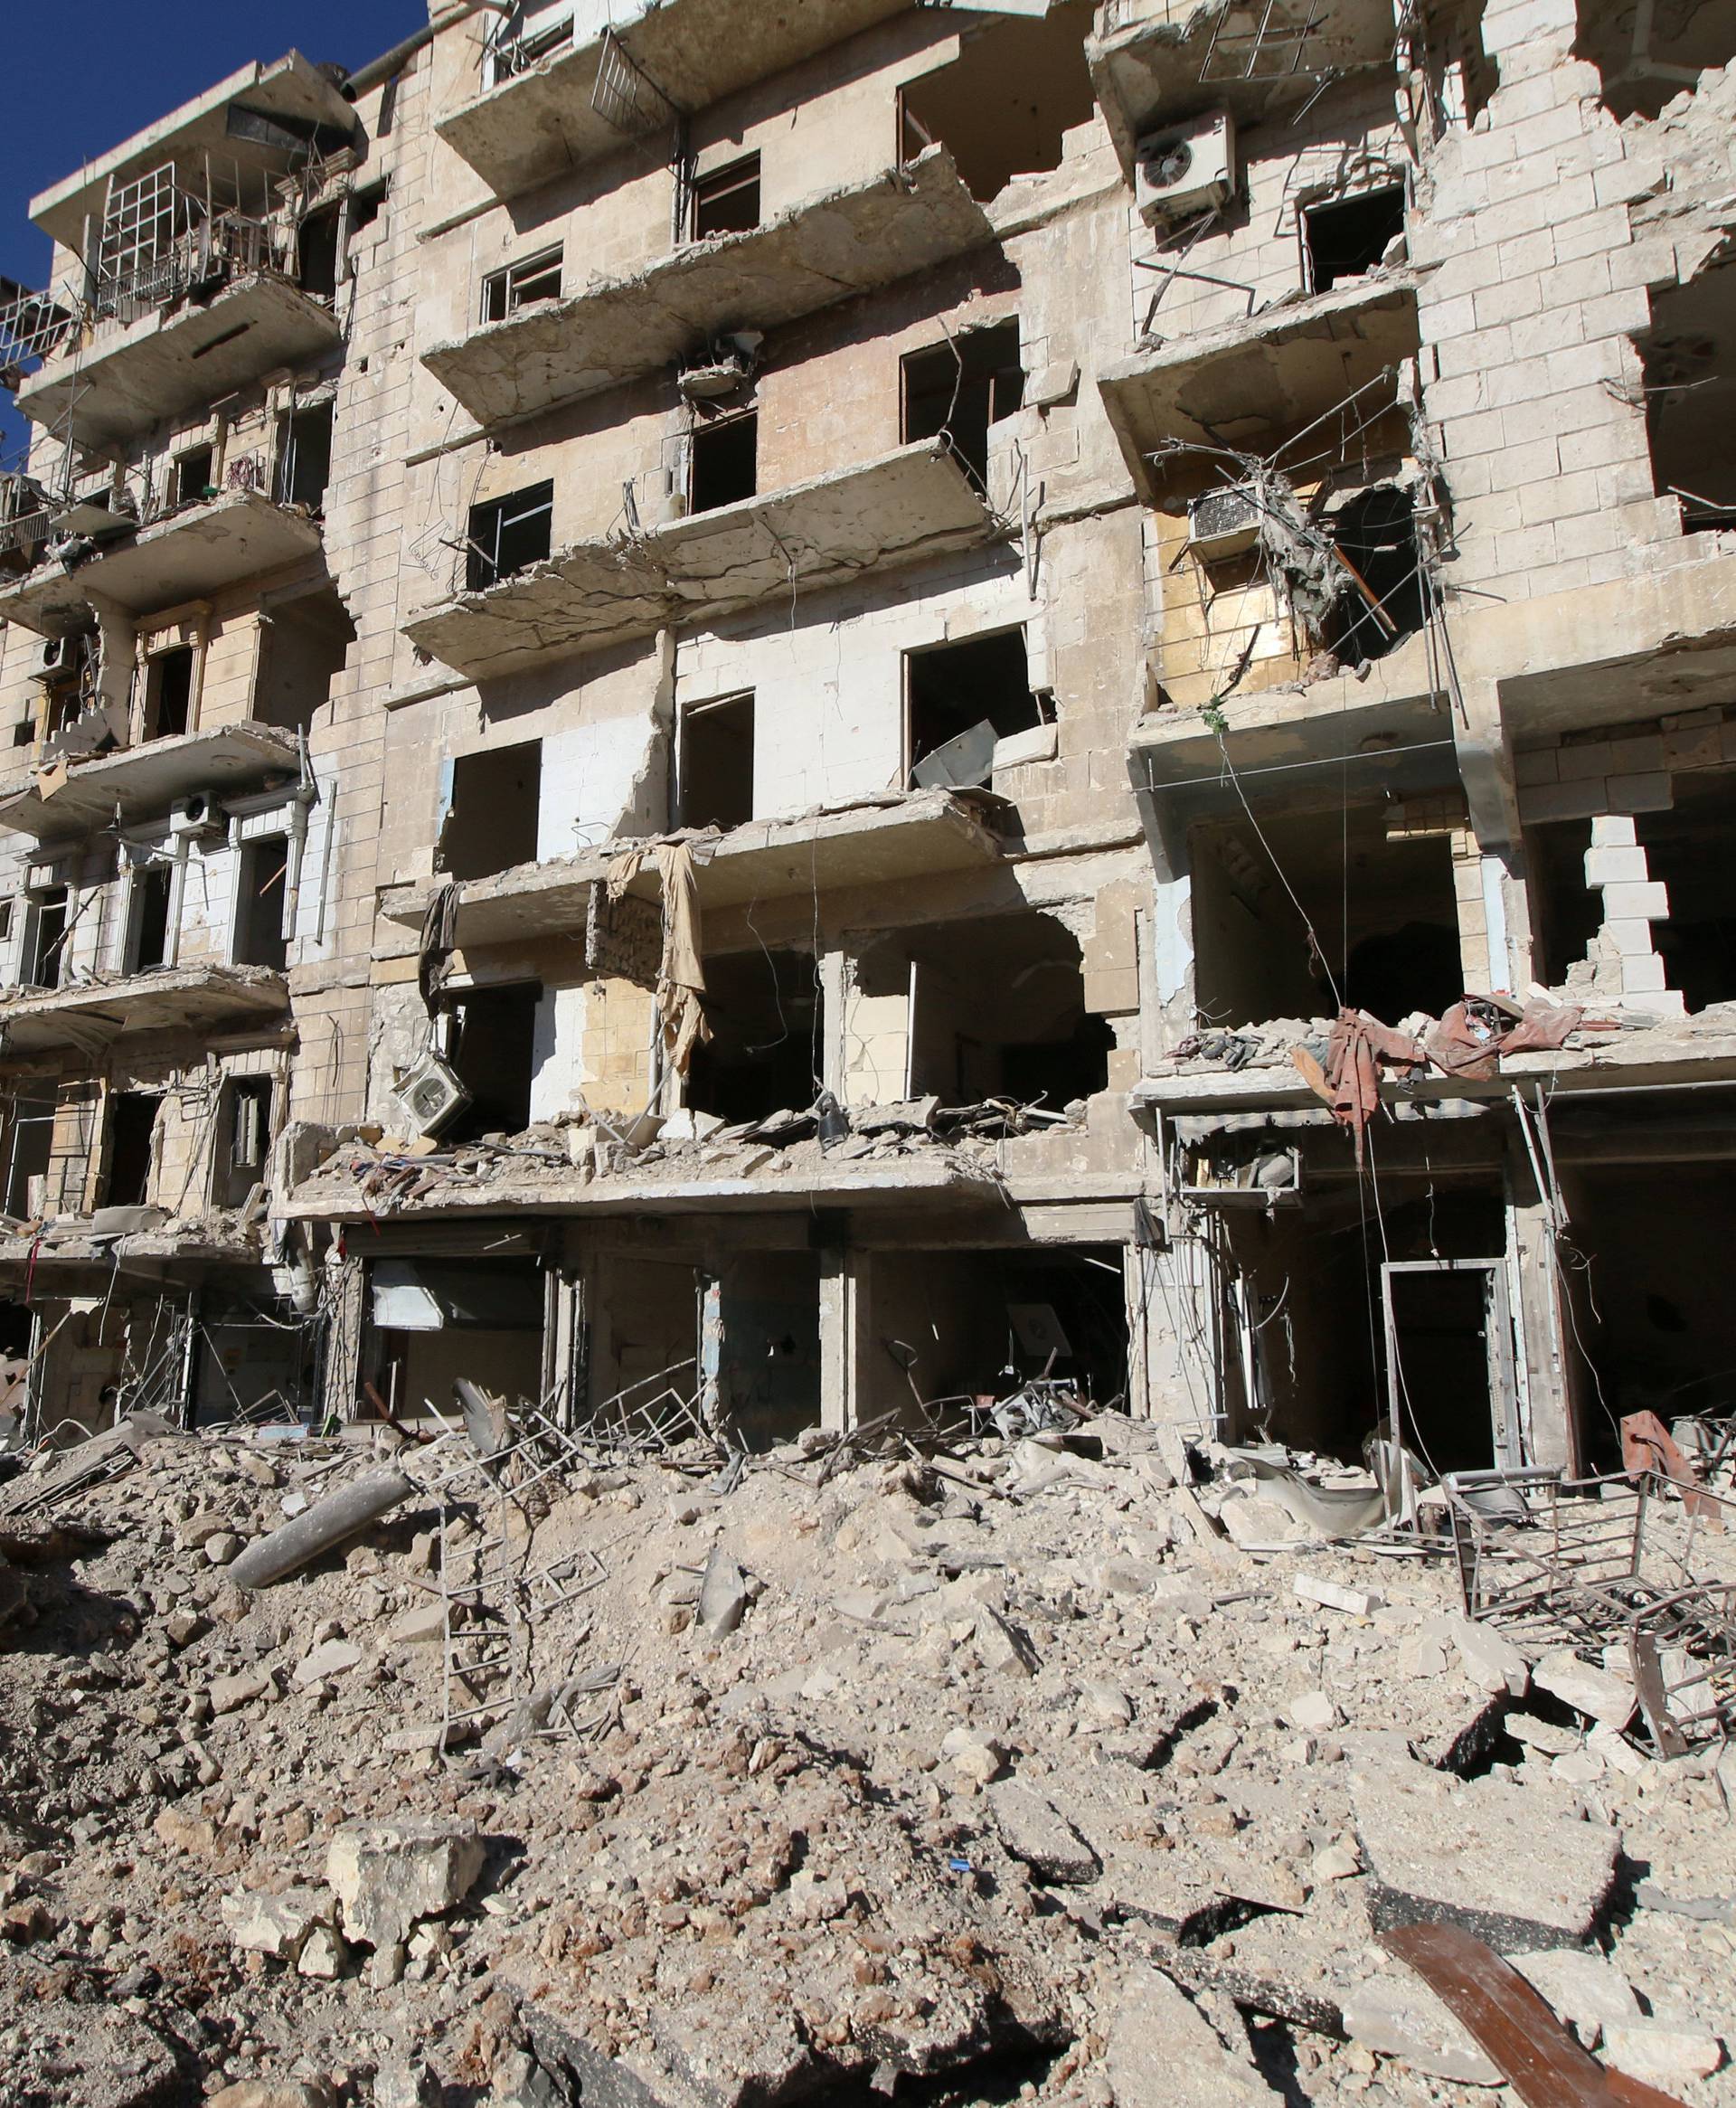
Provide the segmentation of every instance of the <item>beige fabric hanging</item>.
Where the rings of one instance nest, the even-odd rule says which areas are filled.
[[[694,1047],[712,1037],[703,1009],[704,979],[700,950],[700,917],[694,862],[688,843],[678,841],[636,846],[617,856],[607,868],[606,885],[610,900],[619,899],[643,867],[647,852],[655,856],[660,873],[663,943],[656,995],[666,1058],[676,1073],[686,1074]]]

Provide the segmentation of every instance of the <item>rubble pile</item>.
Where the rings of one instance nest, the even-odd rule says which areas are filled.
[[[1463,1928],[1501,1952],[1600,2058],[1689,2103],[1736,2103],[1736,1757],[1713,1740],[1668,1762],[1651,1753],[1618,1660],[1533,1648],[1465,1615],[1456,1568],[1428,1536],[1320,1536],[1307,1498],[1367,1494],[1354,1473],[1205,1474],[1173,1436],[1107,1414],[1068,1430],[915,1449],[812,1433],[760,1457],[723,1459],[703,1441],[643,1457],[352,1430],[343,1442],[130,1427],[95,1460],[61,1453],[0,1489],[1,2048],[8,2103],[316,2108],[344,2103],[731,2108],[804,2099],[1063,2103],[1090,2108],[1317,2101],[1487,2101],[1503,2073],[1381,1934],[1418,1923]],[[1686,1578],[1729,1582],[1732,1538],[1657,1494],[1658,1547]]]

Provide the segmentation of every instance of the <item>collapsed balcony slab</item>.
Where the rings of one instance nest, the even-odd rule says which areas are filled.
[[[0,1001],[0,1053],[9,1056],[66,1045],[93,1051],[121,1036],[211,1025],[223,1018],[267,1017],[288,1008],[288,986],[283,974],[262,968],[212,964],[163,969],[104,982],[91,981],[56,990],[24,990]]]
[[[810,0],[800,8],[767,8],[761,0],[637,0],[637,5],[609,10],[615,20],[609,32],[514,67],[509,76],[435,123],[436,133],[502,198],[510,198],[618,149],[632,137],[662,128],[679,110],[694,111],[901,12],[905,0]],[[612,43],[630,63],[612,70],[612,92],[600,78]]]
[[[834,812],[748,823],[724,835],[708,861],[694,860],[701,906],[712,911],[822,887],[843,890],[988,865],[1002,859],[1005,845],[989,823],[991,801],[932,789],[880,800]],[[585,926],[592,891],[604,881],[610,857],[601,852],[529,865],[459,885],[454,939],[462,947],[515,942]],[[403,927],[420,928],[436,885],[421,884],[392,887],[381,895],[381,913]],[[650,898],[656,891],[655,866],[647,866],[630,890]]]
[[[341,344],[343,330],[332,308],[275,272],[260,271],[237,279],[206,303],[186,302],[152,311],[131,324],[99,323],[89,344],[75,337],[20,386],[16,402],[23,415],[93,449],[111,446],[258,381],[268,373],[312,359]]]
[[[423,364],[480,424],[490,427],[516,421],[665,366],[730,329],[769,329],[926,269],[991,238],[988,219],[960,179],[948,152],[936,147],[909,165],[797,206],[752,231],[687,243],[632,276],[599,281],[565,299],[535,305],[424,353]]]
[[[196,792],[252,788],[297,770],[298,756],[297,739],[288,731],[243,723],[163,739],[70,765],[63,775],[41,775],[0,798],[0,830],[44,840],[73,836],[119,818],[123,822],[165,811],[177,799]]]
[[[88,626],[93,593],[130,614],[146,614],[210,597],[244,580],[280,570],[318,553],[322,539],[320,525],[303,510],[278,505],[260,493],[235,491],[171,514],[100,548],[90,560],[70,571],[52,559],[0,590],[0,617],[42,636],[60,636]]]
[[[612,535],[577,545],[481,591],[460,594],[410,620],[404,633],[428,655],[473,680],[508,675],[534,664],[676,628],[707,623],[774,596],[839,584],[873,571],[979,545],[1006,530],[948,446],[925,440],[868,463],[639,534]]]
[[[1227,109],[1239,124],[1252,124],[1317,95],[1323,80],[1389,62],[1395,44],[1393,14],[1388,0],[1226,0],[1202,6],[1197,0],[1108,0],[1086,52],[1099,107],[1129,180],[1138,137],[1207,111]]]
[[[1403,270],[1349,281],[1329,291],[1278,306],[1241,322],[1202,332],[1105,368],[1099,389],[1131,476],[1143,496],[1154,501],[1165,481],[1164,465],[1152,459],[1168,443],[1258,450],[1320,416],[1416,353],[1419,344],[1415,276]]]

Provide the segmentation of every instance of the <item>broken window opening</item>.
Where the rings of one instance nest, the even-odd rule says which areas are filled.
[[[1017,629],[905,654],[907,777],[918,788],[934,781],[967,786],[985,784],[992,774],[995,742],[1036,728],[1045,721],[1042,702],[1031,687],[1024,631]]]
[[[539,740],[458,757],[451,763],[451,799],[439,838],[440,868],[454,880],[477,880],[537,860],[542,749]]]
[[[490,24],[485,67],[491,87],[514,78],[571,44],[574,33],[572,0],[522,0],[502,13]]]
[[[11,1098],[7,1110],[4,1205],[5,1215],[18,1220],[30,1220],[40,1215],[52,1151],[56,1111],[53,1097],[34,1097],[22,1092]]]
[[[1300,215],[1309,290],[1321,294],[1347,279],[1361,277],[1382,264],[1391,243],[1403,235],[1405,225],[1405,191],[1402,183],[1304,206]]]
[[[320,515],[330,475],[335,413],[334,402],[325,402],[288,415],[281,421],[279,441],[278,502],[306,507],[316,515]]]
[[[1282,1017],[1335,1016],[1334,984],[1344,1003],[1392,1024],[1420,1009],[1436,1016],[1465,993],[1448,837],[1443,834],[1388,839],[1384,801],[1367,800],[1312,813],[1260,814],[1259,832],[1243,822],[1202,823],[1191,834],[1196,1008],[1202,1026],[1227,1028]]]
[[[854,966],[854,1017],[846,1035],[846,1103],[883,1103],[931,1092],[954,1107],[1005,1097],[1057,1112],[1107,1088],[1112,1028],[1086,1007],[1081,952],[1077,938],[1051,915],[1027,911],[888,934],[864,944]],[[877,1015],[903,1020],[900,1035],[870,1022]]]
[[[288,842],[286,836],[270,836],[245,843],[238,861],[238,900],[235,930],[234,962],[283,971],[287,966],[286,896],[288,875]]]
[[[182,736],[189,731],[196,648],[184,645],[157,654],[147,661],[142,739],[146,741]]]
[[[926,1404],[1009,1395],[1026,1381],[1044,1377],[1075,1386],[1080,1397],[1106,1409],[1124,1404],[1127,1382],[1128,1331],[1122,1251],[1117,1245],[1066,1246],[1024,1250],[877,1251],[866,1256],[869,1309],[880,1351],[858,1373],[858,1413],[865,1420],[885,1413],[913,1416],[913,1390]]]
[[[528,306],[560,298],[564,247],[558,243],[533,256],[486,275],[482,282],[480,321],[485,324],[505,321]]]
[[[229,1424],[241,1418],[251,1423],[316,1424],[321,1391],[324,1329],[316,1323],[295,1323],[288,1309],[264,1310],[241,1295],[207,1288],[198,1298],[195,1354],[187,1424],[195,1429]]]
[[[468,520],[467,560],[467,591],[480,591],[550,556],[552,545],[553,482],[544,481],[511,495],[472,506]]]
[[[150,1092],[121,1091],[109,1092],[108,1103],[106,1160],[101,1205],[113,1207],[142,1206],[146,1204],[153,1165],[153,1144],[160,1096]]]
[[[1585,857],[1591,846],[1591,827],[1589,818],[1548,823],[1525,829],[1526,892],[1531,912],[1534,969],[1543,986],[1558,988],[1567,982],[1570,969],[1585,961],[1602,921],[1602,893],[1586,883]]]
[[[1681,993],[1689,1014],[1736,998],[1736,868],[1728,852],[1732,818],[1736,814],[1736,775],[1720,772],[1676,778],[1674,806],[1636,817],[1637,839],[1646,855],[1647,879],[1666,886],[1668,918],[1652,925],[1652,944],[1664,961],[1666,986]]]
[[[1379,485],[1361,493],[1338,507],[1324,525],[1348,575],[1321,625],[1321,642],[1343,665],[1354,667],[1381,658],[1425,624],[1429,605],[1416,532],[1413,493],[1396,485]]]
[[[690,436],[688,512],[696,515],[754,498],[758,492],[758,413],[746,412],[695,426]]]
[[[174,883],[174,865],[166,863],[153,863],[133,872],[130,893],[128,939],[126,956],[126,971],[139,972],[161,967],[169,962],[170,913]]]
[[[751,231],[761,222],[761,156],[756,151],[705,176],[695,179],[691,185],[690,238],[695,241]]]
[[[187,450],[175,458],[173,466],[172,505],[177,508],[204,502],[216,495],[214,485],[214,449],[208,443]]]
[[[1648,443],[1656,492],[1678,499],[1684,533],[1736,527],[1736,257],[1726,257],[1688,281],[1653,297],[1650,328],[1639,344],[1644,378]]]
[[[1672,98],[1695,86],[1703,71],[1726,66],[1736,54],[1736,21],[1730,10],[1702,0],[1656,0],[1652,5],[1637,0],[1579,0],[1573,55],[1595,64],[1602,80],[1601,101],[1618,121],[1636,115],[1656,119]]]
[[[684,706],[680,714],[676,750],[675,798],[672,824],[677,828],[716,827],[725,831],[752,819],[754,805],[754,695],[750,693]]]
[[[371,1351],[364,1373],[396,1420],[412,1422],[454,1413],[460,1379],[510,1405],[539,1404],[543,1397],[545,1275],[535,1259],[467,1256],[461,1261],[433,1259],[377,1260],[370,1269]]]
[[[252,717],[259,723],[294,732],[309,732],[318,711],[329,701],[333,684],[344,668],[355,629],[339,595],[328,587],[286,600],[274,600],[268,619],[261,623],[259,663],[252,704]]]
[[[226,1208],[241,1207],[264,1178],[271,1139],[272,1082],[266,1075],[229,1078],[222,1088],[215,1148],[213,1153],[212,1205]]]
[[[760,1119],[781,1110],[803,1111],[813,1104],[821,1088],[824,1007],[816,962],[810,953],[787,949],[706,958],[704,1012],[714,1036],[694,1050],[686,1092],[687,1105],[731,1123]]]
[[[908,443],[945,434],[980,489],[987,488],[989,427],[1021,408],[1024,378],[1020,357],[1020,324],[1015,317],[1005,322],[965,332],[929,349],[906,354],[901,361],[902,439]]]
[[[69,913],[69,894],[66,886],[44,889],[32,897],[24,978],[25,984],[52,990],[61,985]]]
[[[520,1134],[530,1123],[532,1084],[536,1063],[537,1016],[542,992],[540,983],[528,982],[463,991],[455,997],[456,1039],[450,1060],[472,1101],[441,1133],[445,1146],[478,1139],[491,1134]]]
[[[1071,0],[1039,20],[1005,20],[965,32],[958,59],[907,84],[900,93],[900,156],[908,162],[933,142],[948,147],[965,184],[978,201],[989,202],[1018,176],[1043,174],[1061,165],[1066,132],[1091,121],[1096,107],[1084,52],[1091,25],[1090,0]]]
[[[299,288],[316,298],[330,300],[335,297],[337,287],[340,231],[343,209],[340,203],[316,210],[301,221],[296,233]]]

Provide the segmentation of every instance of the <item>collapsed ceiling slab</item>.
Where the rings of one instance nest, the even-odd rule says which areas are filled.
[[[245,723],[167,738],[71,765],[62,778],[36,779],[28,789],[0,799],[0,829],[42,841],[72,837],[119,818],[123,823],[169,808],[178,799],[196,793],[250,788],[297,770],[299,752],[293,733]]]
[[[1162,463],[1152,460],[1168,442],[1261,451],[1372,383],[1416,353],[1419,342],[1415,276],[1393,270],[1350,281],[1326,293],[1286,303],[1241,321],[1188,336],[1104,369],[1099,392],[1140,495],[1154,502],[1165,478]]]
[[[612,29],[529,64],[437,122],[435,131],[502,198],[511,198],[622,147],[630,138],[664,128],[680,112],[691,113],[903,11],[909,0],[804,0],[802,6],[767,6],[762,0],[632,0],[610,9]],[[613,87],[604,71],[611,43],[628,63],[616,66]]]
[[[272,271],[236,279],[209,301],[154,309],[127,326],[99,325],[89,345],[75,339],[21,385],[16,399],[20,413],[90,448],[107,449],[251,383],[276,369],[312,359],[340,345],[343,330],[332,308]]]
[[[1105,31],[1087,44],[1087,56],[1099,104],[1129,181],[1139,137],[1207,112],[1227,109],[1238,124],[1250,125],[1295,107],[1316,94],[1323,80],[1389,62],[1395,44],[1391,0],[1113,0],[1102,12]]]
[[[89,627],[92,593],[129,614],[142,615],[210,598],[231,585],[280,570],[317,554],[322,540],[320,525],[305,512],[279,506],[259,492],[234,492],[179,511],[99,549],[89,561],[70,571],[52,559],[0,590],[0,618],[49,638]]]
[[[9,1055],[71,1045],[86,1051],[117,1037],[211,1025],[225,1017],[267,1016],[287,1011],[288,1001],[285,976],[266,969],[213,964],[159,969],[106,983],[92,982],[50,992],[27,994],[0,1005],[0,1053]]]
[[[910,164],[796,206],[754,230],[683,245],[637,274],[599,282],[562,300],[538,304],[426,352],[422,364],[480,424],[489,428],[522,419],[673,364],[720,335],[741,329],[768,330],[935,265],[990,239],[990,224],[943,147],[933,147]]]
[[[618,534],[577,545],[481,591],[461,594],[410,619],[404,632],[420,650],[472,680],[503,676],[536,664],[673,629],[711,622],[772,596],[841,584],[869,572],[976,546],[1007,529],[943,442],[924,440],[857,467],[676,522],[638,535]]]
[[[938,790],[892,797],[834,811],[747,823],[728,832],[706,858],[704,837],[696,842],[695,879],[702,910],[712,912],[750,902],[808,893],[815,884],[840,891],[986,866],[1005,855],[1005,843],[986,821],[993,801]],[[598,853],[524,865],[458,887],[454,940],[462,948],[528,941],[584,927],[593,889],[603,883],[611,856]],[[381,894],[381,914],[402,927],[420,928],[438,883],[400,885]],[[657,891],[655,866],[646,866],[630,890],[648,898]]]

